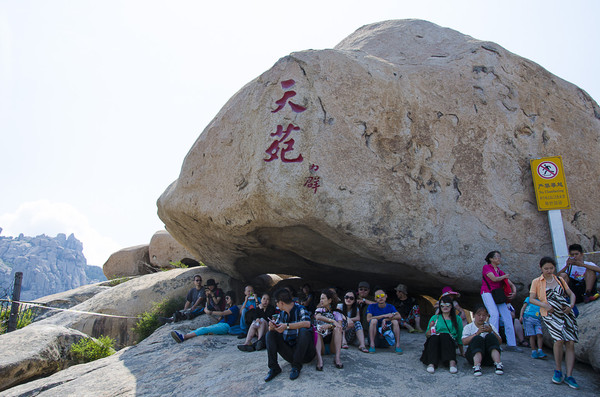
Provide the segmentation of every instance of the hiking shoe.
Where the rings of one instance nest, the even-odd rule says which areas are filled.
[[[547,356],[541,349],[537,351],[538,358],[541,359],[547,359]]]
[[[579,389],[579,385],[577,384],[575,380],[572,376],[569,376],[565,378],[564,382],[570,387],[574,389]]]
[[[473,368],[473,375],[477,377],[482,375],[481,366],[479,365],[475,365]]]
[[[178,343],[182,343],[184,340],[184,335],[177,331],[173,330],[171,333],[171,335],[176,342]]]
[[[537,350],[533,350],[531,354],[531,358],[536,359],[540,358]]]
[[[495,374],[500,375],[504,374],[503,367],[502,363],[500,362],[498,363],[494,363],[495,370]]]
[[[509,352],[516,352],[520,353],[524,351],[520,348],[516,346],[507,346],[502,350]]]
[[[564,380],[564,378],[561,371],[557,370],[554,370],[554,374],[552,378],[552,382],[556,384],[561,384]]]
[[[434,365],[428,365],[427,369],[426,369],[428,373],[433,374],[435,372],[435,368]]]

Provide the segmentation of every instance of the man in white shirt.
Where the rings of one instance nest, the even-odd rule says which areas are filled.
[[[593,263],[583,260],[583,250],[581,245],[577,244],[573,244],[569,246],[569,256],[564,267],[557,273],[566,281],[576,297],[576,303],[584,302],[588,303],[598,298],[596,289],[597,277],[596,272],[600,272],[600,267]]]

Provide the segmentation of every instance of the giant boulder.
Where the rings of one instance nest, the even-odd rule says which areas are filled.
[[[135,278],[98,293],[91,298],[71,308],[72,311],[59,313],[35,323],[38,324],[53,324],[75,329],[93,337],[108,336],[116,340],[116,348],[120,348],[134,344],[136,338],[133,329],[138,320],[137,316],[151,309],[153,305],[167,299],[185,297],[187,293],[193,286],[193,278],[195,274],[201,274],[204,280],[211,278],[215,279],[221,289],[227,290],[232,289],[238,291],[242,289],[239,283],[225,275],[211,270],[206,267],[200,267],[191,269],[176,269],[151,274]],[[87,313],[98,313],[99,315]]]
[[[482,41],[422,20],[396,20],[363,26],[333,49],[291,53],[234,95],[205,129],[186,156],[178,179],[158,199],[158,212],[168,231],[210,267],[244,280],[263,273],[294,274],[309,280],[327,280],[338,285],[354,286],[361,278],[390,287],[401,280],[415,293],[437,296],[443,285],[453,285],[468,300],[478,297],[485,254],[493,249],[503,251],[507,271],[523,296],[528,282],[539,274],[538,259],[553,252],[546,213],[537,211],[529,159],[561,154],[566,171],[572,208],[562,212],[568,241],[582,243],[585,249],[597,249],[600,212],[595,208],[600,186],[589,182],[600,173],[600,108],[582,89],[549,73],[544,68],[493,43]]]

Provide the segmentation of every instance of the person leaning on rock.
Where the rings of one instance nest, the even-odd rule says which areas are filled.
[[[313,332],[311,330],[311,321],[309,312],[301,305],[294,303],[290,292],[285,289],[279,289],[273,295],[276,304],[280,311],[278,318],[272,318],[269,322],[269,330],[266,337],[266,342],[269,372],[265,378],[265,383],[270,381],[282,372],[281,368],[278,363],[278,353],[287,361],[293,365],[289,376],[291,380],[297,379],[302,368],[302,364],[311,362],[314,358],[316,354]]]
[[[161,323],[166,323],[177,322],[185,319],[190,320],[204,313],[204,308],[206,301],[206,292],[202,285],[202,277],[198,274],[194,276],[194,288],[190,289],[186,297],[186,301],[183,309],[176,312],[169,318],[162,317],[158,318]]]
[[[206,285],[206,296],[208,308],[213,311],[224,311],[226,303],[224,299],[224,293],[222,289],[218,287],[218,283],[216,283],[214,279],[208,279]]]
[[[577,244],[573,244],[569,246],[569,256],[564,267],[557,274],[566,281],[576,297],[576,303],[584,302],[588,303],[599,298],[596,289],[597,277],[596,273],[600,271],[600,267],[593,263],[583,260],[583,249],[581,245]]]
[[[181,343],[196,336],[212,334],[217,335],[224,335],[228,334],[230,330],[239,320],[240,311],[238,307],[235,303],[236,296],[234,291],[229,291],[225,294],[226,308],[222,311],[214,311],[208,308],[208,303],[205,307],[205,313],[209,315],[219,316],[220,320],[215,324],[208,326],[199,328],[189,333],[185,334],[179,332],[175,330],[171,331],[171,336],[177,343]]]

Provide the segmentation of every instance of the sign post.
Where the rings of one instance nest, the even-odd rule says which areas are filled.
[[[561,209],[566,209],[570,208],[570,203],[566,181],[561,156],[544,158],[531,160],[530,161],[537,204],[539,211],[548,211],[548,217],[554,252],[559,267],[561,266],[564,258],[568,257],[568,252],[561,212]]]

